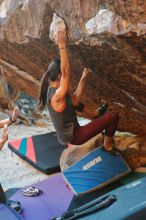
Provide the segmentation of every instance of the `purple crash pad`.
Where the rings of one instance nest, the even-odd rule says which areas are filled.
[[[44,192],[40,195],[35,197],[29,197],[23,196],[21,192],[22,190],[23,189],[20,190],[9,199],[16,201],[20,201],[23,208],[23,214],[24,220],[48,220],[52,218],[52,217],[59,216],[68,209],[68,208],[73,196],[73,193],[68,189],[64,180],[60,173],[59,173],[41,182],[31,185],[43,191]]]

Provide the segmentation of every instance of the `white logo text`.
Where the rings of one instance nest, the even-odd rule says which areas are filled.
[[[94,159],[85,165],[84,165],[82,170],[86,170],[98,163],[102,161],[102,159],[99,155],[98,157]]]

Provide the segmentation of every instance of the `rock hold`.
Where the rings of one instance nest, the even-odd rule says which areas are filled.
[[[54,39],[55,33],[57,29],[57,27],[59,27],[66,31],[66,27],[64,22],[63,19],[62,19],[55,14],[57,13],[53,13],[53,20],[50,26],[50,31],[49,36],[52,41],[56,40]]]

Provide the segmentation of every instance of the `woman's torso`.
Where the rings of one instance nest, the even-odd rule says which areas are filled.
[[[71,99],[69,94],[66,94],[65,99],[66,105],[63,111],[62,112],[58,112],[54,110],[50,103],[51,98],[52,98],[56,91],[56,88],[50,87],[48,91],[48,108],[49,112],[52,122],[57,134],[57,136],[60,142],[65,143],[69,143],[71,142],[73,138],[73,134],[74,126],[78,124],[77,120],[76,113],[72,105]]]

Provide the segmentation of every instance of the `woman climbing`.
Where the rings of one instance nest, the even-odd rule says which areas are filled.
[[[90,112],[90,116],[94,118],[91,122],[83,126],[79,125],[77,118],[76,110],[82,111],[86,110],[85,106],[81,102],[82,97],[85,83],[88,73],[88,69],[85,68],[76,91],[72,96],[69,95],[70,75],[70,65],[67,51],[66,42],[66,34],[64,30],[58,28],[58,29],[55,35],[56,44],[58,45],[60,53],[60,60],[53,60],[49,65],[47,70],[42,79],[39,100],[40,107],[42,111],[47,105],[51,119],[57,134],[58,140],[62,143],[69,144],[80,145],[84,143],[96,135],[104,130],[104,149],[110,153],[119,154],[113,143],[113,137],[118,125],[119,117],[117,112],[105,112],[107,109],[107,105],[101,109],[103,114],[100,114],[96,111]]]

